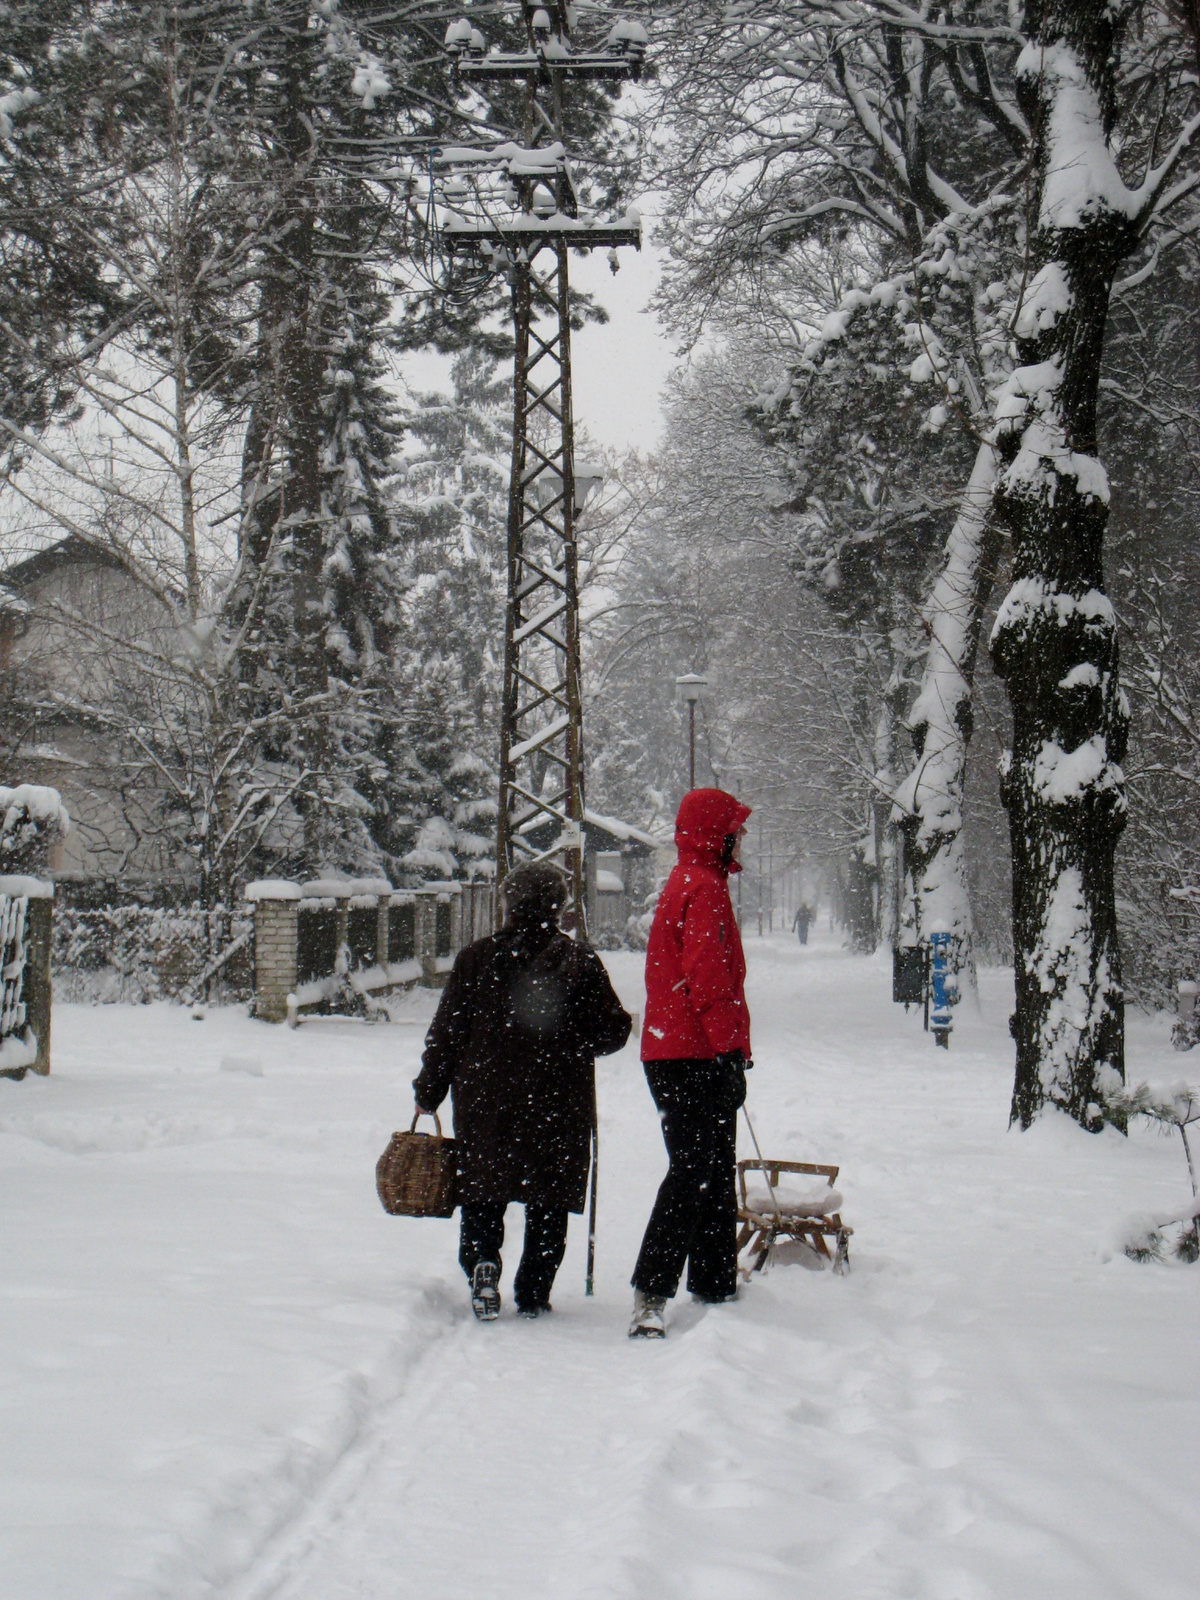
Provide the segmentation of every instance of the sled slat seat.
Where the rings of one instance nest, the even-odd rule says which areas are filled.
[[[834,1186],[840,1169],[836,1166],[771,1159],[748,1159],[737,1163],[739,1233],[737,1243],[739,1256],[745,1250],[752,1265],[746,1270],[762,1270],[772,1245],[783,1236],[805,1241],[821,1259],[832,1262],[834,1272],[843,1273],[849,1269],[848,1241],[854,1230],[844,1223],[839,1210],[843,1199]],[[823,1183],[797,1184],[796,1177],[823,1179]],[[828,1240],[835,1241],[831,1252]]]

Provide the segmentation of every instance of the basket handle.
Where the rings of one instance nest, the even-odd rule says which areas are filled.
[[[419,1119],[422,1115],[432,1117],[435,1123],[437,1137],[442,1137],[442,1131],[439,1117],[436,1111],[425,1111],[418,1108],[415,1110],[409,1132],[412,1133],[416,1131],[417,1123]]]

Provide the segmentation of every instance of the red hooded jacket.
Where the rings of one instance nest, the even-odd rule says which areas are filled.
[[[751,809],[720,789],[699,789],[686,794],[676,818],[678,860],[659,898],[648,942],[646,969],[647,1004],[641,1043],[642,1060],[706,1059],[737,1048],[750,1055],[749,1019],[744,997],[745,960],[727,885],[727,872],[741,868],[721,862],[725,838],[741,829]]]

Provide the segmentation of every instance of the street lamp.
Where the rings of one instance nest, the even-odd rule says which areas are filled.
[[[581,515],[587,501],[603,484],[605,477],[604,469],[600,464],[590,461],[576,461],[573,468],[574,490],[574,509],[576,516]]]
[[[545,466],[538,462],[527,477],[527,494],[543,510],[554,503],[563,493],[561,473],[555,467]],[[581,516],[587,501],[603,485],[605,474],[603,468],[594,462],[576,462],[573,472],[574,487],[573,510],[575,518]]]
[[[695,712],[697,702],[705,697],[709,684],[707,678],[700,674],[690,673],[676,678],[675,682],[678,698],[688,706],[689,724],[689,791],[695,788]]]

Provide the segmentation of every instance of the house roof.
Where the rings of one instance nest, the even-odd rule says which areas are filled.
[[[45,576],[68,566],[90,565],[123,571],[123,565],[117,557],[102,547],[73,535],[68,536],[0,570],[0,585],[19,594],[21,590]]]
[[[598,813],[589,808],[584,811],[584,823],[586,829],[609,834],[614,839],[622,844],[643,846],[645,850],[656,850],[661,842],[648,833],[622,820]]]
[[[648,855],[659,848],[660,842],[646,832],[620,820],[585,809],[582,828],[588,850],[615,848],[628,855],[640,858]],[[556,825],[551,818],[542,814],[526,821],[518,830],[519,834],[539,848],[548,847]]]

